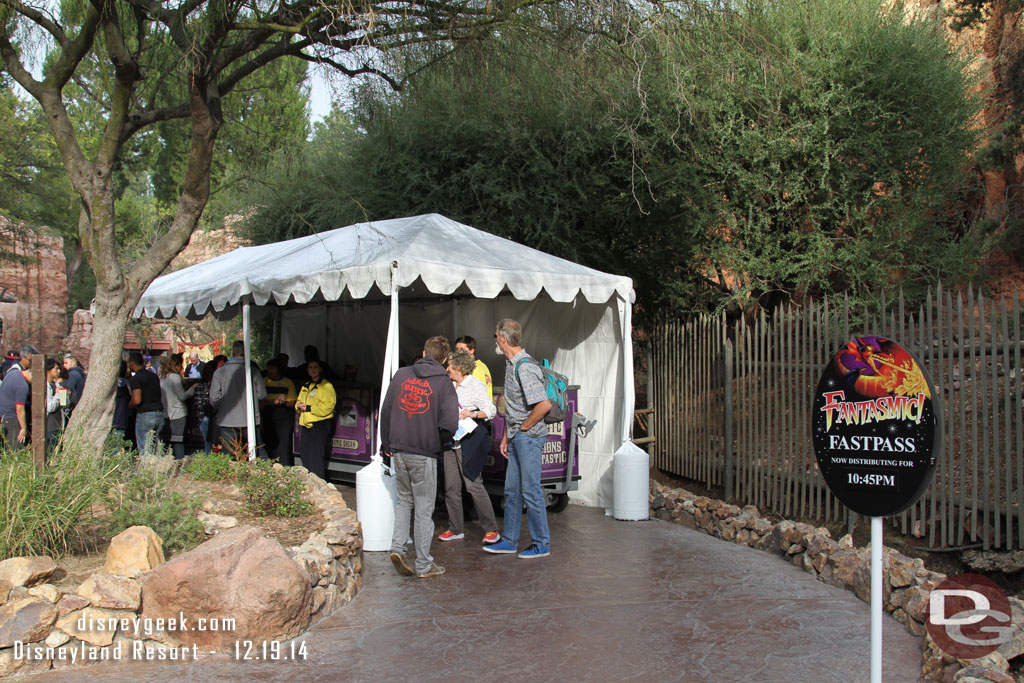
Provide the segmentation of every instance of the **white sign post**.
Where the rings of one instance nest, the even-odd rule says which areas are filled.
[[[871,675],[871,683],[882,683],[882,634],[883,624],[882,620],[883,610],[883,532],[882,517],[871,517],[871,644],[871,657],[870,661]]]

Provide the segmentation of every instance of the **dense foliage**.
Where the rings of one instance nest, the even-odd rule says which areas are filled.
[[[325,122],[308,146],[281,156],[249,199],[261,208],[249,224],[257,241],[271,241],[369,219],[436,212],[593,267],[632,276],[636,285],[640,318],[704,308],[769,306],[791,297],[853,289],[854,299],[869,299],[884,287],[969,278],[980,241],[964,202],[972,189],[965,167],[975,144],[970,121],[977,108],[965,71],[933,24],[909,20],[897,9],[882,13],[875,2],[757,0],[723,5],[696,4],[673,14],[623,16],[599,27],[571,16],[544,14],[536,21],[548,31],[502,31],[437,63],[422,55],[425,66],[400,94],[364,86],[349,110]]]
[[[765,304],[798,294],[849,290],[861,300],[892,284],[920,286],[940,278],[955,281],[970,273],[978,242],[969,233],[974,217],[963,212],[961,202],[972,189],[966,163],[975,143],[970,119],[977,110],[963,61],[952,55],[941,32],[934,24],[908,20],[898,9],[880,12],[877,3],[819,0],[809,3],[750,1],[733,14],[706,13],[695,16],[692,25],[671,35],[667,57],[677,64],[672,102],[692,125],[690,135],[707,191],[703,259],[729,296],[741,303],[751,296]]]

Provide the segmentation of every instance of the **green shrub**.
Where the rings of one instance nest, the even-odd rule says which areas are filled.
[[[186,470],[193,478],[204,481],[221,481],[229,479],[233,475],[232,464],[232,457],[226,452],[218,453],[198,453],[194,455]]]
[[[204,540],[203,527],[196,517],[200,501],[181,492],[178,485],[182,476],[176,468],[167,473],[158,473],[147,467],[138,464],[128,468],[129,472],[121,485],[111,489],[105,498],[111,515],[104,526],[108,534],[114,535],[131,526],[140,525],[148,526],[163,539],[163,548],[172,553],[190,549]]]
[[[311,514],[314,508],[304,497],[305,484],[291,468],[274,469],[272,461],[260,459],[240,465],[237,483],[246,497],[248,510],[256,515],[273,515],[283,517],[299,517]]]
[[[88,453],[67,443],[60,443],[48,457],[46,468],[41,472],[36,469],[29,448],[11,452],[0,448],[0,519],[0,560],[27,555],[46,555],[57,559],[68,551],[68,539],[76,534],[82,521],[89,517],[89,508],[102,499],[103,492],[119,477],[128,458],[122,450],[106,450],[97,457],[95,453]]]

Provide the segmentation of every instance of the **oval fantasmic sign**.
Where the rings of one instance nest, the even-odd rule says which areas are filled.
[[[918,360],[904,347],[885,337],[864,336],[855,338],[834,354],[824,371],[814,397],[812,432],[818,466],[829,488],[843,504],[858,514],[874,517],[893,515],[907,509],[923,494],[935,471],[934,453],[941,447],[941,408],[934,388]]]

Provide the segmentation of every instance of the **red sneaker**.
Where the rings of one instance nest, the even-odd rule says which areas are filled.
[[[487,545],[491,545],[496,543],[501,540],[501,535],[496,531],[492,531],[486,533],[483,539],[483,544]]]
[[[456,534],[451,531],[452,530],[448,530],[438,536],[439,541],[450,541],[459,540],[465,538],[463,533]]]

